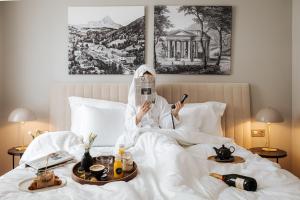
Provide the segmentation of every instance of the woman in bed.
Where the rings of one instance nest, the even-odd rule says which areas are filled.
[[[171,107],[166,100],[166,99],[156,94],[155,103],[153,104],[147,101],[140,106],[136,106],[135,99],[135,78],[142,77],[142,76],[146,78],[155,77],[156,75],[154,68],[146,65],[141,65],[135,72],[134,77],[129,90],[128,99],[128,104],[127,104],[125,124],[126,128],[126,134],[123,135],[127,137],[125,142],[118,141],[124,143],[133,143],[138,133],[139,128],[155,128],[172,129],[173,125],[171,114],[172,112],[174,124],[175,126],[180,123],[179,111],[184,105],[179,102],[175,103],[175,109],[171,110]]]

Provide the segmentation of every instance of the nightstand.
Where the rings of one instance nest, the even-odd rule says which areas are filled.
[[[276,158],[276,162],[278,163],[278,159],[281,158],[283,158],[287,156],[287,152],[283,150],[279,149],[278,149],[275,151],[266,151],[262,150],[262,147],[254,147],[256,148],[251,148],[249,149],[252,153],[257,154],[264,158]]]
[[[8,154],[11,155],[12,155],[12,159],[13,169],[14,167],[15,162],[14,164],[15,156],[19,156],[21,158],[23,154],[25,151],[26,150],[19,150],[15,149],[18,147],[13,147],[9,149],[8,150]]]

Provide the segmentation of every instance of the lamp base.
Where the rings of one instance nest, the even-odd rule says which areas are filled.
[[[27,147],[28,146],[19,146],[15,148],[17,151],[25,151]]]
[[[265,151],[277,151],[277,149],[275,148],[263,147],[262,150]]]

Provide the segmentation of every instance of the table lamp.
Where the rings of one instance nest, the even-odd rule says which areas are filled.
[[[284,120],[282,116],[276,109],[269,107],[259,110],[259,111],[256,115],[256,121],[263,122],[267,123],[268,129],[267,145],[266,145],[267,147],[262,148],[262,150],[267,151],[275,151],[278,149],[274,148],[270,148],[270,137],[271,127],[271,123],[276,123],[283,122]]]
[[[21,129],[22,129],[22,125],[24,125],[26,121],[32,121],[36,119],[36,115],[30,110],[26,108],[17,108],[12,111],[9,116],[8,119],[9,122],[17,122],[18,124],[18,131],[19,137],[21,133],[22,139],[22,146],[20,146],[16,148],[17,150],[21,151],[26,149],[26,147],[24,144],[24,134],[22,134]]]

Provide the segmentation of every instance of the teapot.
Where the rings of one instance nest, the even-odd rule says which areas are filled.
[[[235,148],[232,146],[228,147],[230,148],[225,147],[224,143],[221,148],[217,149],[219,148],[213,147],[213,148],[215,151],[217,155],[217,159],[218,158],[221,160],[226,160],[231,158],[231,154],[235,151]]]

